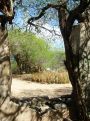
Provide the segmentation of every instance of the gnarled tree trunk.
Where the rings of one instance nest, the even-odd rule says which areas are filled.
[[[72,86],[73,84],[73,92],[74,96],[73,98],[75,99],[76,107],[78,108],[79,112],[77,111],[79,115],[78,117],[81,118],[78,120],[82,120],[86,121],[89,120],[89,113],[90,107],[88,101],[89,103],[90,91],[90,86],[89,88],[90,84],[90,23],[82,23],[78,25],[73,27],[73,28],[70,38],[70,43],[72,50],[71,50],[73,54],[72,56],[71,54],[72,59],[71,59],[72,61],[73,69],[71,70],[68,64],[67,67],[71,81],[72,82],[73,80]],[[71,71],[73,70],[73,72]]]
[[[73,87],[73,95],[75,111],[77,115],[78,121],[88,121],[89,119],[88,108],[87,104],[89,96],[89,95],[85,93],[88,92],[87,87],[89,87],[90,79],[90,78],[88,78],[90,75],[90,48],[89,50],[90,46],[90,26],[89,22],[84,22],[80,24],[77,25],[79,26],[73,26],[73,24],[76,19],[79,20],[80,15],[79,17],[78,13],[81,14],[86,11],[83,9],[85,6],[82,7],[82,5],[80,6],[71,12],[69,16],[68,15],[67,11],[62,6],[58,11],[58,13],[59,23],[61,31],[64,41],[65,48],[66,58],[65,64],[68,71],[69,76],[71,83]]]
[[[69,37],[68,36],[64,31],[64,39],[66,54],[66,59],[65,64],[68,71],[70,80],[73,87],[73,93],[72,97],[74,100],[74,105],[76,114],[79,121],[88,121],[89,119],[90,108],[89,104],[90,98],[89,100],[90,94],[90,62],[90,23],[82,23],[76,26],[73,26],[72,31]]]
[[[8,34],[6,30],[2,31],[0,28],[0,104],[1,106],[7,96],[10,96],[11,90],[11,75],[10,62],[10,58],[8,44],[7,38]]]

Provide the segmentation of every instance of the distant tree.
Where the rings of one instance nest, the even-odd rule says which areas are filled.
[[[40,38],[35,36],[33,33],[27,32],[22,32],[18,30],[12,30],[14,31],[9,31],[9,42],[11,53],[11,55],[13,55],[15,60],[16,60],[18,68],[21,73],[24,72],[28,73],[38,71],[43,71],[43,69],[50,67],[51,69],[55,69],[59,68],[61,64],[60,63],[64,58],[64,52],[59,51],[55,50],[51,50],[50,47],[50,45],[44,40]]]
[[[23,32],[16,30],[12,30],[14,31],[10,31],[9,34],[10,45],[11,53],[14,57],[16,61],[20,71],[21,72],[25,71],[26,73],[42,70],[43,66],[44,63],[48,56],[47,55],[49,51],[49,45],[42,39],[38,38],[32,33]]]

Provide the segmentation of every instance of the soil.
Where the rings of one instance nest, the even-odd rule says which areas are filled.
[[[12,96],[19,98],[26,97],[26,98],[29,97],[40,97],[49,96],[47,97],[52,98],[59,97],[59,96],[71,94],[72,90],[72,87],[70,83],[66,84],[43,84],[29,81],[23,80],[17,78],[13,78],[12,81],[11,92]]]

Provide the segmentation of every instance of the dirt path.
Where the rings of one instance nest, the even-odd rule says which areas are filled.
[[[12,96],[19,97],[17,98],[26,97],[32,97],[41,96],[56,97],[63,95],[70,94],[72,89],[71,85],[69,84],[45,84],[35,83],[28,81],[24,81],[23,79],[23,81],[19,79],[15,79],[15,77],[12,81],[11,92],[12,90]]]

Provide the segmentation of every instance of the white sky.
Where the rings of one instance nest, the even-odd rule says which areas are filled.
[[[62,37],[60,30],[58,26],[55,26],[54,28],[50,25],[48,24],[44,24],[43,27],[44,27],[52,31],[53,31],[51,34],[49,31],[42,28],[40,28],[40,31],[42,32],[38,33],[36,32],[35,28],[32,28],[32,31],[38,36],[43,38],[51,44],[52,48],[54,47],[55,48],[60,49],[58,48],[63,49],[64,49],[64,45]],[[61,35],[59,36],[55,35],[55,33],[54,33],[53,28],[55,30],[56,34]],[[36,22],[33,23],[36,24]]]

